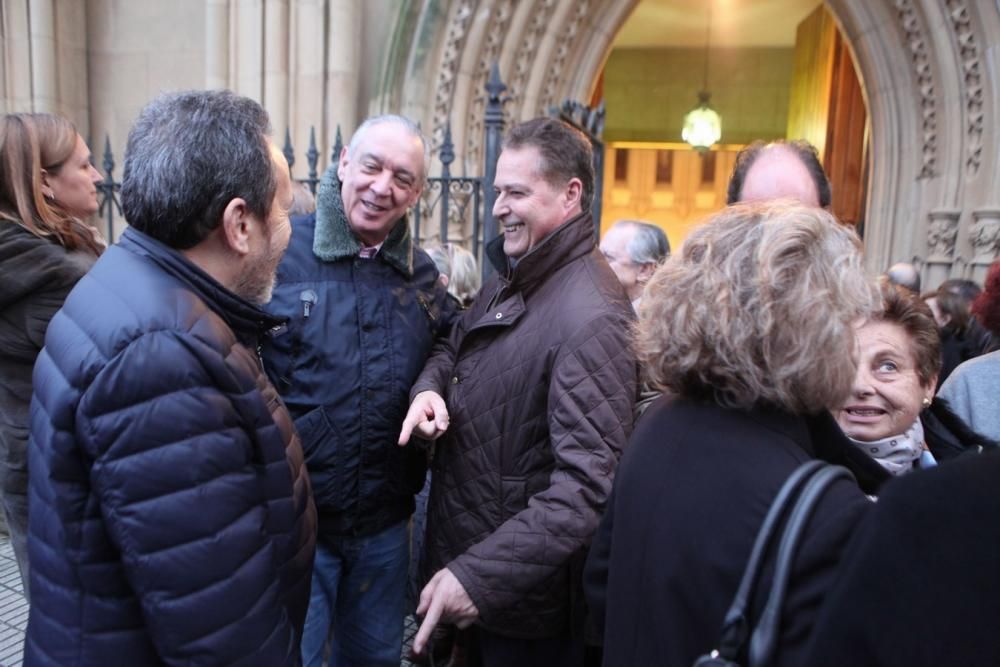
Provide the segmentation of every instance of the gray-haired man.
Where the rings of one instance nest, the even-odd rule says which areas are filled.
[[[659,265],[670,253],[669,241],[664,231],[654,224],[632,220],[619,220],[606,232],[600,243],[600,250],[623,286],[634,308],[638,307],[645,286]]]
[[[418,200],[426,175],[425,143],[414,123],[400,116],[381,116],[364,121],[320,184],[316,213],[293,220],[294,235],[280,270],[270,312],[288,319],[287,329],[273,336],[264,349],[266,369],[285,399],[302,439],[319,515],[319,535],[310,602],[302,644],[303,664],[321,665],[327,638],[332,628],[334,665],[397,666],[400,660],[409,551],[407,521],[414,508],[414,496],[424,484],[427,456],[420,449],[395,446],[407,408],[409,391],[436,340],[448,334],[455,311],[431,259],[412,242],[406,212]]]

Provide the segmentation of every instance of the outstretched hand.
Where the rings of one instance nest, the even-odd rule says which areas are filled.
[[[400,446],[406,445],[415,431],[417,436],[427,440],[435,440],[445,433],[449,425],[449,416],[444,399],[437,393],[433,391],[424,391],[415,396],[404,419],[398,442]]]
[[[453,623],[460,629],[470,626],[478,617],[479,612],[459,580],[446,568],[436,573],[421,592],[417,613],[423,619],[412,646],[414,652],[419,655],[423,654],[429,637],[439,622]]]

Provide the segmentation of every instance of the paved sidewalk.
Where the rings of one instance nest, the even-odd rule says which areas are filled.
[[[0,667],[20,667],[22,663],[24,634],[28,619],[28,605],[23,595],[23,588],[11,545],[7,536],[0,533]]]

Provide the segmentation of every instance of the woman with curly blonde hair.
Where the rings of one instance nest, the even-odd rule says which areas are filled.
[[[762,520],[783,482],[801,464],[815,458],[850,467],[861,485],[838,481],[826,494],[807,525],[787,595],[776,664],[795,665],[823,593],[832,577],[839,552],[887,472],[846,439],[829,413],[849,394],[855,374],[853,323],[866,317],[873,305],[873,287],[861,267],[859,238],[825,211],[784,202],[729,206],[696,230],[651,279],[641,305],[636,346],[651,383],[666,392],[640,419],[617,473],[613,495],[593,545],[586,576],[588,597],[605,640],[605,665],[688,665],[714,647]]]
[[[0,411],[0,497],[27,595],[27,479],[26,454],[32,369],[42,347],[48,323],[75,284],[91,266],[104,246],[97,233],[82,220],[98,211],[96,184],[101,177],[90,163],[90,150],[71,123],[58,115],[25,113],[0,115],[0,285]]]

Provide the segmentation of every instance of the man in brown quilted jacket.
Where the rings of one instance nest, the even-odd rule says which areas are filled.
[[[580,592],[580,567],[612,486],[613,474],[631,430],[637,383],[636,363],[628,333],[634,316],[626,294],[597,247],[590,212],[594,183],[590,141],[561,120],[535,119],[512,128],[497,164],[495,213],[504,233],[485,250],[496,270],[446,342],[438,345],[411,392],[411,405],[399,440],[404,445],[412,435],[436,440],[425,552],[425,574],[434,573],[421,595],[418,613],[425,617],[413,646],[420,653],[437,622],[471,627],[470,665],[582,665],[584,609]]]

